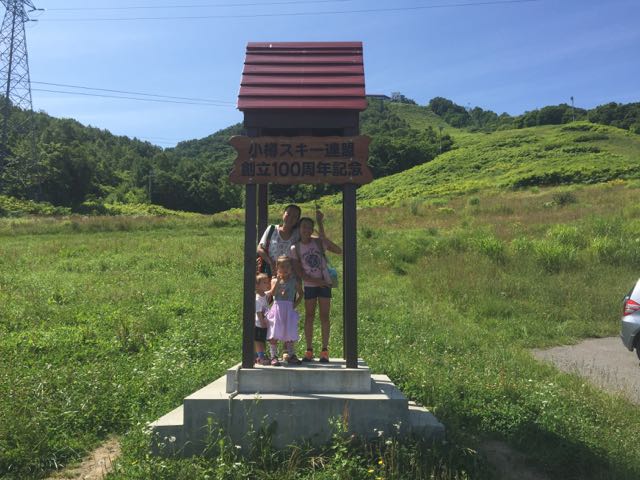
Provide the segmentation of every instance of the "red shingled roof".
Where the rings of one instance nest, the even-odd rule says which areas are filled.
[[[248,43],[237,107],[240,111],[270,109],[314,109],[365,110],[367,106],[365,94],[362,42],[299,42],[255,43]]]

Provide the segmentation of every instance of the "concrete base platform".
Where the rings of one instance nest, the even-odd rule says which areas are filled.
[[[319,445],[327,443],[333,434],[332,421],[338,421],[346,425],[347,431],[366,438],[376,438],[381,431],[390,436],[416,435],[429,441],[438,441],[444,439],[444,427],[431,413],[407,400],[385,375],[372,375],[364,362],[359,362],[359,369],[347,369],[343,362],[333,362],[327,365],[315,362],[291,367],[261,367],[250,369],[232,368],[224,376],[184,399],[183,405],[150,424],[153,434],[153,452],[159,455],[190,455],[203,454],[211,440],[222,429],[232,442],[245,448],[249,446],[256,432],[268,430],[274,448],[283,448],[294,443],[303,442]]]
[[[227,392],[250,393],[330,393],[334,392],[347,393],[368,393],[371,388],[371,374],[369,368],[364,362],[360,361],[357,368],[346,368],[346,360],[337,360],[330,363],[304,362],[300,365],[287,365],[279,367],[265,366],[257,366],[251,369],[239,369],[235,367],[227,370]]]

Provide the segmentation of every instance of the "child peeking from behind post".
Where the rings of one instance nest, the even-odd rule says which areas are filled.
[[[266,317],[268,310],[268,302],[267,293],[271,287],[270,276],[264,273],[259,273],[256,277],[255,318],[254,339],[254,343],[256,354],[255,363],[261,365],[268,365],[269,362],[265,356],[265,345],[267,336],[268,324]]]

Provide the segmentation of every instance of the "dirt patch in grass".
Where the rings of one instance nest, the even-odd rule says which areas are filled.
[[[120,441],[116,438],[112,437],[93,451],[86,457],[82,461],[79,465],[72,466],[58,472],[46,480],[59,480],[63,479],[76,480],[102,480],[108,473],[112,471],[113,463],[121,453]]]

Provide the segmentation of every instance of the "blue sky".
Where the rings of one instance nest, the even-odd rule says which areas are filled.
[[[459,104],[515,114],[552,104],[569,103],[572,95],[578,107],[589,108],[611,101],[626,103],[640,101],[640,0],[538,0],[504,3],[474,0],[340,0],[332,1],[240,0],[32,0],[37,7],[46,9],[31,16],[39,21],[26,25],[34,109],[108,130],[116,134],[143,139],[166,148],[180,141],[203,137],[242,120],[242,114],[235,109],[246,44],[251,41],[362,41],[364,45],[366,88],[368,93],[400,92],[424,105],[436,95],[448,98]],[[50,85],[45,83],[221,101],[221,106],[150,102],[41,91],[45,90],[127,96],[134,95]],[[394,11],[352,12],[348,11],[398,9]],[[345,12],[324,15],[318,12]]]

